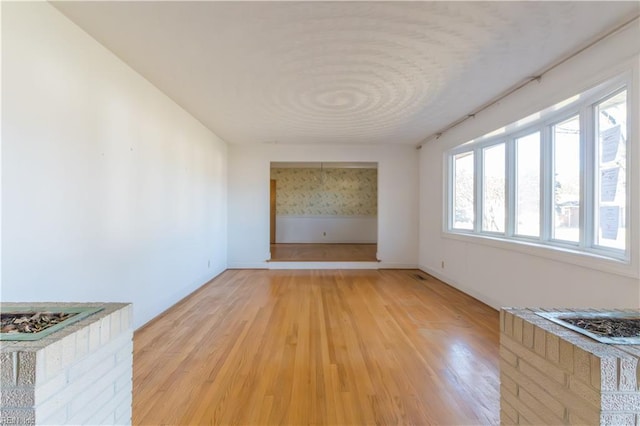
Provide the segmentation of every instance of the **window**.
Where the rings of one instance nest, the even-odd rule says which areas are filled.
[[[628,204],[627,189],[628,167],[627,151],[628,141],[628,92],[624,81],[620,78],[590,90],[455,149],[450,152],[448,231],[468,233],[583,251],[618,259],[628,259]]]
[[[468,152],[455,156],[454,161],[454,198],[453,196],[454,206],[453,211],[455,212],[453,216],[452,227],[456,229],[462,229],[471,230],[474,226],[474,156],[473,152]]]
[[[503,143],[483,149],[483,208],[482,227],[483,231],[504,233],[505,229],[505,144]]]
[[[553,144],[553,219],[552,238],[565,241],[578,242],[580,230],[580,120],[578,115],[552,126]]]
[[[515,234],[524,236],[539,237],[540,233],[540,131],[515,139],[516,159],[516,177]]]
[[[625,221],[626,205],[626,137],[627,99],[625,90],[596,105],[597,165],[596,173],[595,210],[596,221],[595,244],[600,246],[619,249],[625,249],[626,225]]]

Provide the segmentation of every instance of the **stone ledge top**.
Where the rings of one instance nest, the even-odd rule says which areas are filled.
[[[21,307],[23,306],[31,308],[59,308],[82,307],[100,307],[104,309],[79,321],[71,324],[39,340],[27,341],[0,341],[0,353],[15,352],[36,352],[56,342],[77,331],[101,320],[119,310],[133,307],[131,303],[91,302],[87,302],[81,303],[77,302],[2,302],[0,305],[0,313],[4,308]]]
[[[617,309],[595,308],[538,308],[532,307],[528,308],[504,307],[500,310],[520,318],[592,354],[600,358],[640,358],[640,345],[621,345],[601,343],[589,337],[561,325],[555,323],[535,313],[537,312],[564,313],[607,313],[640,314],[640,309]]]

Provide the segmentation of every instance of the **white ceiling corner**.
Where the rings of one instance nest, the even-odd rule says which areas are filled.
[[[505,90],[638,12],[637,2],[244,2],[83,1],[52,3],[62,12],[229,143],[334,144],[416,144]]]

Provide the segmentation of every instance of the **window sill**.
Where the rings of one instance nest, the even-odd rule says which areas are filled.
[[[442,231],[443,238],[487,246],[505,250],[514,251],[533,256],[549,259],[558,262],[571,264],[595,270],[633,278],[635,279],[640,278],[638,269],[638,265],[628,261],[617,259],[594,253],[575,250],[569,248],[539,244],[525,240],[505,239],[495,236],[474,234],[462,232]]]

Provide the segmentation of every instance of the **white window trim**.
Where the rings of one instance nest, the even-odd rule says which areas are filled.
[[[626,158],[627,166],[625,224],[626,250],[621,250],[595,245],[595,180],[597,156],[594,151],[596,142],[593,112],[595,105],[623,90],[627,90],[627,134],[630,140],[634,137],[633,120],[637,102],[631,70],[622,74],[580,94],[573,102],[561,102],[559,108],[551,107],[537,113],[539,117],[520,126],[517,121],[504,127],[502,132],[497,131],[444,152],[445,180],[445,195],[443,229],[443,237],[458,240],[465,240],[561,261],[627,276],[638,277],[637,265],[631,265],[632,243],[632,228],[639,225],[631,220],[632,204],[632,171],[629,166],[634,155],[632,144],[628,141]],[[580,216],[580,243],[551,239],[552,217],[552,197],[551,184],[553,164],[552,160],[551,125],[576,115],[580,114],[581,144],[580,153],[582,170]],[[541,192],[540,197],[540,237],[529,237],[515,234],[515,139],[540,130],[540,147],[541,163],[540,178]],[[482,191],[483,161],[482,150],[498,143],[505,143],[506,166],[505,170],[506,186],[505,200],[506,220],[505,233],[482,231],[482,220],[483,204]],[[453,229],[453,160],[456,154],[474,151],[474,230]]]

